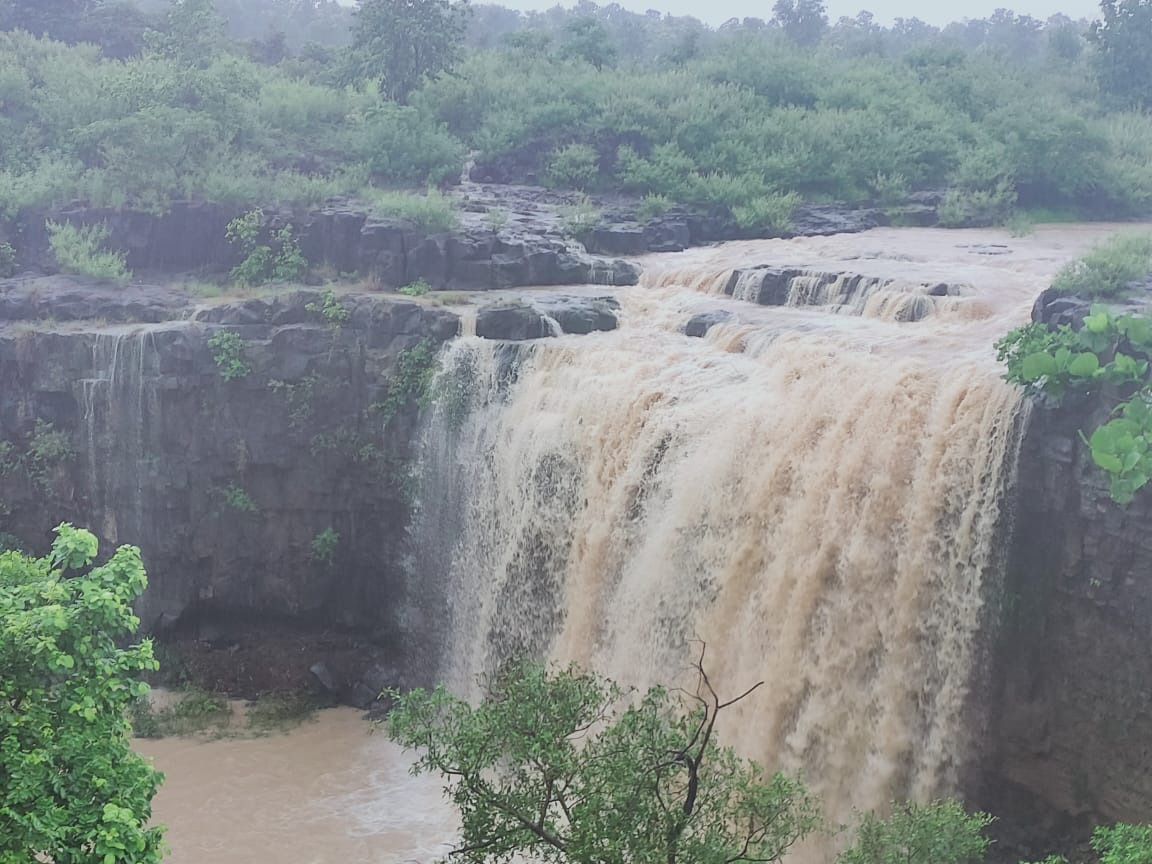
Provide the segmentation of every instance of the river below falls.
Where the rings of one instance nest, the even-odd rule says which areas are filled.
[[[135,741],[135,749],[151,759],[167,777],[154,802],[154,820],[168,827],[166,864],[397,864],[434,861],[445,854],[455,833],[455,821],[436,777],[409,775],[412,758],[381,734],[370,734],[371,724],[362,719],[362,713],[349,708],[320,711],[314,719],[289,732],[256,738],[209,741],[185,737]]]

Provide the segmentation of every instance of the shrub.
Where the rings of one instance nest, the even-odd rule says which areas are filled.
[[[1012,216],[1016,202],[1016,192],[1010,183],[1002,182],[992,188],[972,190],[950,190],[944,197],[938,209],[937,216],[939,224],[943,227],[978,227],[1002,224]]]
[[[509,216],[507,210],[497,207],[488,209],[485,215],[485,220],[493,234],[498,234],[506,226]]]
[[[340,536],[333,528],[329,527],[315,535],[310,545],[311,553],[311,560],[315,563],[331,566],[334,562]]]
[[[46,225],[49,235],[50,248],[60,268],[65,272],[124,282],[128,281],[132,275],[126,264],[126,256],[123,252],[111,251],[102,248],[111,233],[106,225],[77,226],[67,223],[48,221]]]
[[[797,194],[770,194],[758,197],[748,204],[738,205],[732,208],[733,219],[740,228],[748,230],[781,233],[787,232],[792,227],[792,213],[801,200]]]
[[[550,183],[557,186],[581,189],[586,189],[592,186],[599,173],[599,158],[594,148],[589,145],[581,143],[573,143],[557,149],[553,151],[548,161],[547,174]]]
[[[559,213],[562,232],[567,236],[577,238],[592,230],[599,222],[601,218],[601,213],[587,197],[581,197],[578,201],[560,208]]]
[[[1096,829],[1092,838],[1092,847],[1100,856],[1101,864],[1152,864],[1152,825],[1134,825],[1121,823],[1109,828],[1102,826]]]
[[[981,833],[994,820],[985,813],[967,814],[959,802],[937,801],[926,805],[907,803],[893,805],[893,814],[884,820],[866,813],[858,829],[855,842],[837,858],[837,864],[972,864],[982,861],[990,841]]]
[[[347,322],[351,314],[339,301],[333,289],[329,288],[324,292],[322,302],[318,303],[314,301],[306,304],[305,309],[310,312],[321,315],[328,323],[336,327],[340,327]]]
[[[7,243],[0,243],[0,278],[8,278],[16,274],[18,268],[15,251],[11,244]]]
[[[458,213],[454,199],[431,188],[423,195],[406,192],[372,189],[361,192],[376,214],[409,222],[419,229],[428,233],[441,233],[453,230],[458,224]]]
[[[246,362],[243,338],[236,332],[220,330],[208,338],[208,344],[213,353],[213,360],[223,378],[228,381],[246,377],[251,371],[250,365]]]
[[[264,223],[263,210],[255,209],[232,220],[227,227],[227,240],[240,247],[246,258],[230,272],[235,280],[245,285],[254,286],[263,284],[269,280],[286,282],[298,280],[306,272],[308,264],[299,247],[292,226],[286,225],[272,233],[272,245],[259,243]]]
[[[1152,272],[1152,234],[1126,234],[1111,238],[1061,269],[1052,283],[1052,289],[1061,294],[1098,298],[1113,298],[1123,296],[1132,283],[1147,278]]]
[[[420,279],[399,288],[398,292],[403,295],[411,297],[417,297],[427,295],[432,289],[431,285],[425,280]]]
[[[663,215],[672,207],[672,201],[665,195],[657,193],[649,193],[644,196],[638,209],[638,217],[643,221],[648,221]]]

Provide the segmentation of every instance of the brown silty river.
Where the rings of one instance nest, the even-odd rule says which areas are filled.
[[[480,400],[462,428],[437,440],[439,417],[431,416],[421,486],[431,512],[442,501],[468,501],[458,514],[441,513],[426,535],[458,538],[448,562],[420,565],[420,574],[448,586],[444,679],[462,694],[512,646],[594,668],[630,686],[680,682],[688,638],[705,638],[715,681],[735,693],[762,679],[769,686],[734,710],[721,735],[745,755],[805,776],[835,823],[899,797],[925,798],[953,791],[968,754],[966,726],[987,580],[996,574],[999,502],[1011,479],[1025,406],[999,376],[992,343],[1027,319],[1031,304],[1061,266],[1107,235],[1140,226],[1046,225],[1019,239],[997,230],[882,229],[857,235],[735,243],[642,259],[646,271],[638,288],[559,289],[564,293],[615,293],[621,304],[621,327],[613,332],[553,339],[528,347],[517,382]],[[289,734],[249,740],[139,742],[168,778],[155,803],[156,819],[168,825],[172,864],[329,864],[433,861],[447,852],[456,828],[436,778],[411,778],[406,756],[349,710],[334,710]],[[760,264],[811,272],[793,281],[786,307],[763,307],[723,293],[733,273]],[[473,381],[497,380],[491,344],[467,335],[445,349],[444,368],[467,367]],[[546,562],[549,610],[527,600],[522,561]],[[691,315],[719,310],[733,314],[699,340],[678,332]],[[807,847],[796,861],[829,861],[830,849]],[[815,275],[846,272],[862,277],[846,286]]]

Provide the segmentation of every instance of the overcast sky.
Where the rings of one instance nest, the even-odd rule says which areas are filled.
[[[917,17],[931,24],[942,25],[955,20],[986,17],[999,7],[1008,7],[1020,14],[1028,14],[1043,19],[1059,11],[1074,18],[1095,17],[1099,11],[1099,0],[976,0],[827,0],[829,15],[833,21],[844,15],[853,16],[862,9],[870,10],[882,23],[889,24],[894,17]],[[772,0],[617,0],[626,8],[641,12],[651,7],[678,15],[692,15],[711,24],[718,24],[732,17],[771,17]],[[506,7],[524,10],[547,8],[556,4],[556,0],[473,0],[473,2],[495,2]],[[612,0],[596,0],[603,6]],[[574,4],[569,0],[559,5],[569,6]]]

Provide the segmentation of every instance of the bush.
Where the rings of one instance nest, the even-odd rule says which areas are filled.
[[[1093,834],[1092,847],[1100,856],[1101,864],[1152,864],[1152,825],[1134,825],[1121,823],[1110,828],[1101,826]]]
[[[740,228],[760,232],[785,233],[792,228],[792,215],[801,198],[793,192],[789,194],[769,194],[758,197],[749,203],[738,205],[732,208],[733,219]]]
[[[423,195],[406,192],[370,189],[361,193],[376,214],[409,222],[418,229],[428,233],[438,233],[449,232],[457,226],[459,218],[455,200],[431,188]]]
[[[972,190],[951,190],[946,193],[938,209],[937,216],[939,224],[943,227],[984,227],[1003,224],[1012,217],[1016,202],[1016,193],[1014,187],[1005,181],[992,188]]]
[[[0,278],[9,278],[18,272],[18,268],[15,250],[11,244],[7,243],[0,243]]]
[[[549,159],[547,169],[547,176],[551,185],[580,189],[588,189],[594,184],[599,172],[599,159],[595,149],[586,144],[574,143],[554,150]]]
[[[77,226],[67,223],[49,221],[45,224],[49,234],[49,246],[60,268],[65,272],[125,282],[129,280],[132,275],[126,264],[126,256],[124,252],[111,251],[101,248],[111,234],[106,225]]]
[[[1132,284],[1152,275],[1152,234],[1128,234],[1114,237],[1101,244],[1079,259],[1068,264],[1058,273],[1052,284],[1052,289],[1061,294],[1093,298],[1115,298],[1123,296]]]
[[[291,225],[285,225],[271,234],[271,245],[259,243],[264,223],[263,210],[256,209],[232,220],[227,227],[227,237],[233,244],[238,245],[247,257],[231,271],[232,278],[244,285],[255,286],[270,281],[290,282],[300,279],[307,270],[308,264],[300,249]]]
[[[411,297],[417,297],[426,295],[432,291],[432,286],[425,280],[419,279],[415,281],[399,288],[398,293]]]
[[[601,214],[598,208],[585,196],[574,203],[560,208],[559,212],[562,232],[568,237],[578,238],[590,231],[600,222]]]
[[[937,801],[926,805],[907,803],[893,805],[892,815],[883,820],[871,814],[865,815],[858,829],[855,842],[837,858],[837,864],[952,864],[972,864],[982,861],[990,841],[981,833],[994,820],[985,813],[967,814],[959,802]]]

